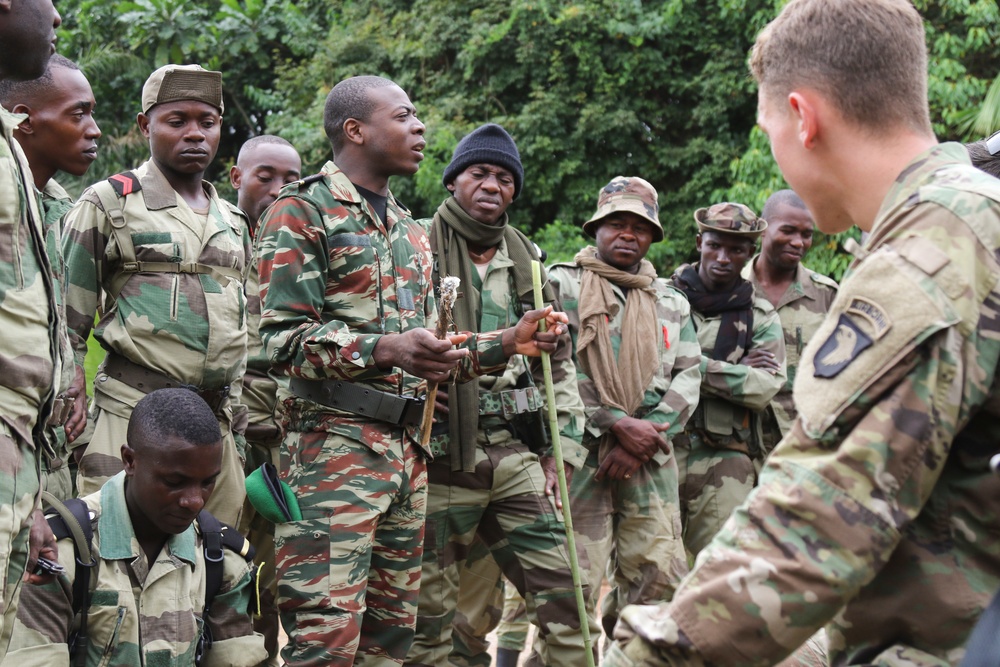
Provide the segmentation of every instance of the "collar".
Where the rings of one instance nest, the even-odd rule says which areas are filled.
[[[331,193],[339,201],[351,203],[363,209],[367,214],[371,207],[347,176],[331,159],[325,163],[321,171],[329,180]],[[395,198],[390,189],[387,193],[387,204],[386,209],[387,227],[391,227],[394,223],[409,216],[410,212],[401,204]],[[374,220],[377,216],[371,215]]]
[[[105,560],[133,559],[138,556],[138,544],[129,514],[125,497],[125,472],[120,472],[104,484],[100,491],[101,505],[101,513],[98,522],[101,558]],[[195,564],[195,528],[193,524],[181,534],[169,536],[165,546],[169,553],[191,564]]]
[[[28,114],[16,114],[9,111],[0,104],[0,126],[2,126],[4,134],[8,140],[13,140],[13,130],[21,123],[28,118]]]
[[[156,164],[154,160],[149,159],[134,171],[141,182],[143,196],[146,208],[150,210],[159,210],[178,207],[178,195]],[[202,185],[211,200],[210,208],[214,202],[217,209],[221,209],[216,190],[210,182],[203,180]]]
[[[47,199],[72,201],[71,197],[65,189],[54,179],[49,179],[45,185],[41,193]]]
[[[820,291],[810,276],[812,272],[800,262],[797,267],[795,277],[782,296],[778,303],[774,308],[779,309],[799,299],[804,298],[819,300],[821,296]],[[759,252],[745,265],[741,275],[751,283],[758,298],[764,298],[764,291],[759,282],[755,268],[760,256]]]

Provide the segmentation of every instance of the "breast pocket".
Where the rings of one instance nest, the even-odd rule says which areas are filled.
[[[377,254],[366,234],[345,233],[333,235],[329,238],[329,257],[327,283],[327,302],[335,305],[336,317],[353,326],[376,321],[380,318],[381,290],[379,283],[381,274]]]
[[[89,655],[86,664],[103,666],[111,664],[119,648],[127,638],[126,626],[131,622],[127,606],[119,604],[119,592],[115,590],[95,590],[92,596],[87,618],[88,642],[85,649]]]

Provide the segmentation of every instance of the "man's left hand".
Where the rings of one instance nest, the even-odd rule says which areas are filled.
[[[46,584],[56,580],[56,574],[34,574],[33,571],[40,556],[58,563],[58,551],[55,538],[41,509],[35,509],[32,524],[29,534],[29,553],[24,576],[24,581],[31,584],[38,585]]]
[[[541,456],[539,460],[545,476],[545,492],[546,496],[554,496],[556,507],[561,510],[563,506],[558,480],[558,475],[556,465],[556,459],[551,456]],[[564,469],[566,480],[567,490],[572,480],[573,468],[568,464],[564,463]]]
[[[554,312],[552,306],[548,306],[544,309],[527,311],[513,328],[505,329],[502,335],[503,352],[508,356],[515,354],[537,357],[544,351],[550,353],[555,351],[559,337],[568,331],[568,316],[562,312]],[[546,324],[546,332],[539,331],[539,323],[544,320]]]

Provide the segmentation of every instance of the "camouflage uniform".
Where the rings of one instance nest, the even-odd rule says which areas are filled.
[[[447,423],[440,424],[442,433],[430,439],[434,461],[428,467],[429,486],[426,529],[415,642],[407,657],[407,665],[446,665],[452,648],[451,634],[459,591],[459,572],[477,535],[483,539],[503,573],[527,600],[527,613],[545,641],[542,658],[545,665],[580,665],[586,661],[561,512],[545,494],[545,478],[539,459],[538,443],[528,443],[516,432],[513,418],[518,411],[529,418],[541,417],[542,393],[533,385],[521,390],[519,380],[529,373],[524,358],[514,356],[502,375],[479,378],[479,425],[474,472],[452,471]],[[473,285],[461,285],[462,291],[477,290],[481,298],[480,331],[515,325],[522,309],[512,289],[514,265],[505,239],[501,241],[482,278],[473,271]],[[572,466],[581,467],[586,454],[581,445],[583,412],[567,338],[553,356],[552,372],[564,460]],[[477,602],[492,598],[498,585],[496,579],[478,585]]]
[[[426,466],[417,444],[417,426],[399,426],[316,404],[279,388],[283,424],[287,431],[281,445],[281,475],[297,495],[304,519],[276,526],[278,602],[289,642],[281,654],[290,665],[319,665],[403,661],[412,639],[416,613],[426,496]],[[261,301],[261,335],[276,372],[308,380],[337,379],[348,385],[361,381],[372,391],[410,398],[425,393],[426,381],[398,370],[379,371],[371,355],[380,336],[435,324],[429,244],[425,233],[390,194],[384,224],[337,165],[328,161],[319,180],[309,179],[286,188],[261,221],[258,243]],[[465,343],[472,353],[459,368],[459,381],[504,368],[506,361],[498,332],[473,336]]]
[[[27,116],[11,114],[0,106],[0,123],[3,133],[0,149],[0,274],[0,404],[0,460],[4,462],[0,475],[0,505],[3,515],[0,521],[0,614],[0,656],[5,652],[17,604],[17,597],[27,559],[29,526],[39,490],[39,470],[35,443],[42,440],[42,432],[53,407],[55,386],[62,374],[58,333],[65,327],[58,305],[59,290],[51,269],[58,257],[48,255],[41,211],[29,168],[23,153],[12,135],[14,128]]]
[[[766,370],[710,358],[720,331],[720,316],[707,317],[692,308],[693,321],[702,350],[701,365],[702,381],[700,402],[694,415],[688,422],[684,432],[674,440],[680,477],[685,546],[694,556],[707,545],[735,507],[740,504],[756,483],[758,466],[762,459],[760,414],[785,383],[785,370],[773,375]],[[762,349],[772,351],[776,361],[784,366],[785,350],[783,334],[777,313],[766,299],[756,296],[753,305],[753,336],[749,350]],[[675,276],[683,270],[683,265],[675,272]]]
[[[789,431],[797,413],[792,398],[792,388],[800,358],[805,345],[809,342],[823,321],[835,297],[838,286],[832,279],[808,269],[800,263],[794,279],[775,307],[783,329],[786,355],[786,382],[770,403],[764,416],[763,431],[765,453],[770,452],[780,439]],[[754,269],[759,256],[744,266],[742,277],[750,282],[757,294],[763,294]]]
[[[609,636],[622,606],[629,603],[651,603],[671,599],[675,588],[688,569],[681,531],[681,511],[678,493],[678,473],[674,458],[660,451],[626,480],[597,480],[599,440],[620,418],[631,416],[659,424],[671,424],[662,435],[668,441],[679,434],[698,403],[701,383],[700,352],[689,305],[683,295],[659,278],[652,283],[656,291],[656,310],[660,330],[648,332],[660,341],[660,366],[646,389],[642,404],[632,416],[603,405],[593,381],[581,372],[577,375],[588,418],[584,441],[589,451],[586,464],[573,478],[570,493],[578,548],[587,553],[595,605],[606,568],[612,585],[602,608],[602,625]],[[575,265],[556,264],[549,273],[562,307],[570,318],[570,331],[575,345],[580,331],[579,298],[583,269]],[[618,285],[610,285],[620,307],[609,323],[612,348],[618,353],[621,345],[626,296]]]
[[[241,211],[218,197],[212,184],[204,183],[211,200],[207,218],[192,211],[150,159],[133,172],[142,188],[118,199],[139,263],[198,264],[225,269],[226,275],[188,272],[140,272],[132,275],[115,300],[107,297],[122,271],[121,247],[112,233],[112,216],[105,209],[96,188],[111,186],[106,180],[87,189],[66,217],[63,251],[68,285],[67,314],[78,365],[83,365],[96,311],[100,316],[93,335],[109,353],[94,383],[94,435],[80,463],[79,493],[92,494],[107,478],[121,469],[120,453],[133,407],[147,392],[160,388],[134,376],[138,373],[168,377],[177,385],[188,384],[212,393],[210,405],[229,390],[229,398],[222,399],[217,409],[224,440],[223,471],[207,508],[222,521],[237,526],[243,501],[242,434],[239,448],[233,434],[234,419],[239,417],[238,396],[246,358],[246,302],[242,282],[251,248],[246,220]],[[119,376],[108,367],[115,357],[130,368],[128,375]]]
[[[635,639],[613,653],[608,665],[716,664],[769,666],[794,649],[827,621],[831,664],[958,665],[970,630],[1000,583],[1000,481],[987,466],[1000,441],[997,370],[1000,359],[1000,183],[971,168],[961,144],[942,144],[922,153],[901,172],[881,205],[863,256],[850,267],[826,320],[804,353],[794,391],[799,418],[768,460],[759,485],[707,550],[668,608],[631,607],[623,612],[618,636]]]
[[[206,581],[204,548],[197,521],[180,534],[170,536],[154,563],[149,563],[135,535],[125,498],[125,472],[110,479],[99,492],[84,498],[93,516],[93,549],[98,565],[91,573],[93,590],[87,625],[88,640],[86,665],[188,667],[194,664],[195,651],[203,624]],[[67,641],[71,632],[73,589],[77,566],[72,537],[58,541],[59,560],[67,572],[49,585],[24,587],[6,664],[21,667],[46,667],[70,664]],[[201,663],[202,667],[255,666],[265,655],[262,636],[254,633],[248,611],[253,587],[252,564],[227,547],[224,551],[222,584],[212,603],[208,624],[214,641]]]

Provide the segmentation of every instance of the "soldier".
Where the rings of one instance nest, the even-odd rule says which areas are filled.
[[[570,492],[577,543],[589,560],[594,604],[606,569],[612,585],[603,605],[601,622],[609,638],[621,607],[628,603],[668,601],[688,568],[682,539],[677,467],[670,440],[680,434],[699,401],[701,357],[689,305],[682,295],[660,278],[646,256],[652,243],[663,240],[657,193],[643,178],[618,176],[600,190],[596,212],[582,227],[597,243],[580,251],[571,264],[555,264],[549,273],[560,303],[569,315],[581,394],[588,414],[583,442],[588,451],[585,465],[573,478]]]
[[[697,555],[718,531],[736,506],[740,504],[756,483],[757,471],[764,455],[762,438],[761,413],[785,382],[785,349],[779,317],[767,299],[756,294],[751,284],[740,276],[744,265],[752,256],[756,240],[768,225],[743,204],[723,203],[695,211],[699,231],[695,241],[701,258],[697,264],[678,267],[670,281],[689,298],[701,351],[702,388],[699,406],[683,432],[675,440],[680,479],[685,545],[692,555]]]
[[[449,388],[438,406],[438,423],[429,443],[434,460],[428,466],[427,522],[415,640],[405,662],[412,665],[446,665],[452,648],[451,634],[459,591],[459,573],[477,536],[484,542],[505,576],[527,601],[527,612],[545,643],[541,664],[579,667],[586,662],[564,526],[555,504],[549,498],[558,487],[554,457],[541,436],[543,399],[535,384],[543,381],[539,363],[530,369],[523,357],[512,357],[503,373]],[[460,140],[442,178],[450,194],[427,225],[434,257],[434,284],[447,275],[461,278],[462,296],[453,307],[458,331],[482,332],[513,325],[533,299],[531,262],[539,259],[532,242],[508,223],[507,209],[523,187],[523,169],[515,142],[500,125],[486,123]],[[563,338],[554,357],[552,372],[568,479],[585,458],[581,445],[583,414],[567,337]],[[469,604],[480,604],[494,596],[500,573],[491,581],[481,579]]]
[[[973,165],[983,171],[995,177],[1000,178],[1000,130],[986,139],[970,143],[965,146],[968,152]]]
[[[275,418],[277,386],[275,380],[269,375],[270,363],[264,351],[258,330],[260,315],[259,284],[256,262],[252,262],[246,284],[248,332],[248,348],[247,371],[243,381],[242,403],[248,407],[248,423],[245,433],[247,445],[245,471],[248,475],[267,461],[280,467],[279,447],[281,440],[281,430]],[[241,147],[236,164],[230,169],[230,180],[238,195],[238,206],[248,215],[251,237],[256,236],[260,215],[277,197],[282,187],[301,178],[301,159],[295,148],[285,140],[273,135],[262,135],[250,139]],[[277,584],[275,569],[274,524],[257,513],[248,502],[244,509],[244,523],[260,564],[258,579],[260,609],[254,621],[255,629],[265,636],[269,665],[278,666],[279,621],[276,602]]]
[[[426,465],[417,440],[426,380],[442,382],[456,369],[460,382],[505,368],[508,356],[553,351],[559,335],[565,332],[565,315],[548,309],[528,311],[514,328],[481,334],[452,334],[441,340],[424,327],[437,322],[431,280],[432,263],[427,235],[387,189],[390,176],[415,174],[422,158],[424,127],[405,92],[386,78],[363,76],[342,80],[330,92],[325,105],[324,126],[335,156],[319,173],[288,187],[263,216],[258,244],[261,302],[261,335],[275,371],[290,377],[289,391],[278,388],[286,434],[281,446],[281,476],[295,490],[304,519],[276,526],[279,611],[290,641],[281,654],[289,666],[403,662],[413,638],[422,548],[426,494]],[[535,333],[543,316],[550,324],[548,333]]]
[[[95,564],[87,575],[91,580],[85,630],[86,643],[74,649],[86,653],[85,665],[193,665],[201,637],[211,636],[207,652],[198,667],[252,667],[265,656],[263,637],[253,631],[248,609],[253,591],[253,565],[235,548],[248,545],[231,527],[223,526],[221,579],[215,596],[206,604],[209,573],[205,543],[213,521],[202,512],[221,472],[223,449],[219,424],[211,409],[192,391],[177,388],[156,390],[139,401],[131,414],[126,444],[121,445],[124,470],[106,482],[99,492],[84,497],[93,530],[91,545]],[[54,583],[24,588],[6,663],[20,667],[77,664],[70,657],[75,611],[86,603],[74,599],[76,576],[82,576],[72,535],[58,541],[60,559],[67,571]]]
[[[43,441],[43,428],[53,411],[55,395],[53,388],[61,377],[59,333],[65,326],[58,304],[59,290],[51,270],[58,258],[47,248],[40,205],[26,159],[13,137],[14,128],[25,118],[0,107],[3,140],[0,144],[0,251],[3,257],[0,275],[0,386],[0,460],[6,462],[0,472],[0,535],[0,657],[6,653],[22,578],[39,582],[39,576],[30,574],[39,551],[48,558],[57,558],[54,541],[38,508],[39,463],[35,448]],[[0,80],[37,78],[43,74],[54,48],[55,30],[62,21],[50,0],[23,0],[16,2],[0,2]]]
[[[117,174],[86,189],[67,217],[63,249],[68,287],[67,314],[78,366],[83,366],[90,330],[108,353],[94,383],[94,434],[80,461],[79,493],[91,494],[122,467],[119,452],[132,408],[146,393],[159,388],[183,386],[197,389],[219,416],[226,446],[219,492],[214,494],[208,508],[223,521],[237,525],[244,496],[242,462],[234,431],[241,441],[245,418],[237,401],[246,358],[246,310],[243,284],[251,242],[243,212],[218,197],[213,186],[202,179],[218,148],[223,108],[221,74],[193,66],[167,65],[155,71],[144,84],[137,126],[150,143],[151,159],[134,171]]]
[[[773,399],[764,414],[763,441],[765,453],[769,452],[790,429],[796,413],[792,397],[792,386],[803,349],[821,324],[836,294],[837,282],[802,266],[801,261],[812,245],[815,221],[801,198],[791,190],[785,189],[773,193],[765,203],[761,214],[768,224],[761,238],[761,252],[742,269],[742,277],[749,281],[757,295],[767,299],[777,311],[784,334],[787,381]]]
[[[59,258],[51,267],[62,288],[57,294],[64,314],[65,289],[61,256],[59,252],[62,218],[74,201],[54,177],[60,171],[76,176],[84,176],[97,156],[97,141],[102,134],[92,114],[96,103],[89,82],[77,65],[57,53],[50,58],[45,74],[37,79],[21,82],[8,79],[0,82],[0,102],[14,113],[28,116],[15,130],[14,135],[25,154],[32,172],[35,189],[40,193],[47,245],[51,256]],[[64,327],[60,336],[62,374],[55,409],[48,421],[41,462],[45,489],[61,500],[76,496],[70,469],[67,443],[72,443],[86,427],[86,395],[82,388],[86,380],[82,377],[76,378],[76,373],[83,374],[83,369],[76,366],[68,333]]]
[[[997,372],[1000,355],[1000,182],[972,168],[962,145],[936,143],[927,106],[927,52],[922,18],[908,0],[793,0],[758,37],[751,56],[751,69],[759,87],[758,120],[787,181],[809,206],[821,231],[833,234],[855,225],[871,234],[844,279],[826,320],[802,356],[793,392],[799,416],[765,465],[759,485],[702,555],[669,606],[624,609],[608,665],[717,664],[770,666],[827,623],[831,664],[958,665],[970,630],[1000,584],[1000,482],[987,465],[1000,440],[1000,401]]]

